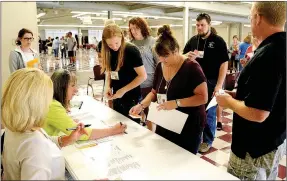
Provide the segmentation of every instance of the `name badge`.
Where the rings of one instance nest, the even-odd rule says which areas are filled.
[[[157,94],[157,100],[158,104],[161,104],[167,101],[167,97],[166,94]]]
[[[196,57],[200,58],[203,58],[204,56],[204,51],[198,51],[198,56]]]
[[[111,77],[111,79],[114,80],[119,80],[119,77],[118,72],[114,71],[111,71],[111,75],[110,73]]]

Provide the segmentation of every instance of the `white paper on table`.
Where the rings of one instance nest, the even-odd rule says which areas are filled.
[[[106,143],[102,143],[94,147],[93,147],[86,149],[82,149],[81,151],[84,156],[92,161],[89,165],[90,166],[97,172],[98,177],[103,178],[108,178],[113,180],[121,178],[129,173],[140,172],[141,168],[141,166],[139,162],[130,154],[126,153],[120,149],[117,145],[114,145],[110,142]]]
[[[150,106],[149,107],[149,111],[148,118],[146,119],[150,120],[157,125],[161,126],[164,128],[174,132],[180,134],[184,126],[188,116],[189,115],[176,110],[167,110],[169,111],[162,110],[158,111],[156,107],[160,104],[154,103],[152,102]]]
[[[216,106],[217,104],[216,97],[214,96],[208,105],[206,109],[206,111],[212,107]]]

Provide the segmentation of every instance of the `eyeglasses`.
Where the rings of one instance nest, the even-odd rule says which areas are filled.
[[[34,41],[34,40],[33,36],[32,38],[23,38],[24,40],[29,41]]]

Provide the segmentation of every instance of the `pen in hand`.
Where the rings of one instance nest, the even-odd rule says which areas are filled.
[[[79,107],[80,110],[83,104],[83,101],[81,101],[81,103]]]
[[[121,121],[120,123],[121,127],[123,125]],[[125,134],[128,134],[126,133],[128,132],[124,131]]]
[[[78,128],[76,127],[72,128],[66,128],[67,132],[68,131],[76,130]],[[84,125],[84,128],[90,127],[91,125],[92,124],[88,124]]]

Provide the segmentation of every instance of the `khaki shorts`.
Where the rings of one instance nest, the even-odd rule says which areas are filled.
[[[262,156],[257,158],[252,158],[249,153],[247,153],[245,159],[242,159],[238,157],[233,153],[231,152],[228,165],[227,171],[231,174],[237,177],[241,180],[276,180],[278,173],[278,166],[280,161],[286,153],[286,140],[285,140],[282,145],[280,145],[277,149]]]

